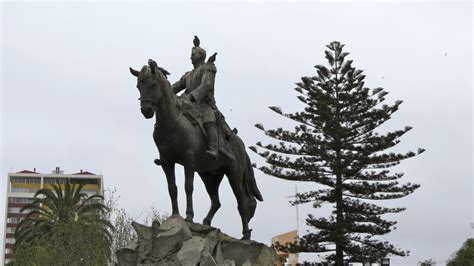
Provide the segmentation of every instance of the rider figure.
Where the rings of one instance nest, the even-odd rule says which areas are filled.
[[[206,52],[203,48],[199,47],[200,42],[196,35],[193,42],[195,46],[192,48],[191,59],[194,68],[183,75],[180,80],[173,84],[172,88],[175,94],[183,90],[185,90],[182,97],[198,105],[201,112],[202,121],[207,135],[208,147],[207,154],[216,160],[218,153],[218,139],[216,119],[214,111],[215,104],[214,93],[214,88],[215,76],[217,71],[212,59],[205,64]]]

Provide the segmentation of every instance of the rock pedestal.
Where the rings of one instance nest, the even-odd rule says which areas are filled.
[[[127,247],[117,251],[118,266],[147,266],[196,265],[207,266],[258,265],[275,265],[276,257],[275,250],[261,243],[249,240],[238,240],[220,232],[220,230],[212,227],[199,224],[186,222],[184,219],[178,216],[172,216],[166,220],[160,225],[156,220],[150,227],[133,222],[133,226],[137,232],[138,238],[137,242],[129,244]]]

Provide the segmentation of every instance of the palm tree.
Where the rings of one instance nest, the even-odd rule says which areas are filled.
[[[16,247],[37,241],[47,241],[59,233],[60,237],[69,238],[79,238],[84,236],[81,232],[89,232],[94,231],[94,237],[97,243],[105,243],[105,246],[110,246],[112,239],[111,233],[114,229],[112,225],[104,216],[109,210],[103,203],[104,199],[102,195],[96,194],[90,196],[82,191],[84,184],[72,184],[67,179],[63,187],[59,184],[53,184],[51,190],[45,188],[38,190],[34,196],[35,200],[21,209],[21,213],[29,211],[24,220],[19,223],[15,232],[16,243]],[[82,228],[79,230],[70,230],[71,233],[65,233],[64,228]],[[69,241],[61,241],[67,244]]]

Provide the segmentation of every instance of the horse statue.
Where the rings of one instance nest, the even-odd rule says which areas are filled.
[[[139,91],[141,112],[146,119],[150,119],[156,114],[156,121],[153,133],[153,138],[160,154],[159,162],[166,176],[172,207],[172,215],[179,215],[177,196],[177,188],[175,178],[175,164],[178,163],[184,167],[186,200],[186,220],[192,222],[194,216],[192,195],[193,191],[194,173],[197,172],[203,181],[211,202],[210,210],[203,220],[203,224],[210,225],[215,214],[221,205],[219,199],[218,189],[224,175],[227,177],[238,203],[238,210],[241,217],[243,239],[250,239],[251,231],[248,224],[255,212],[257,200],[262,201],[262,197],[257,187],[252,165],[242,140],[233,132],[225,138],[220,136],[219,141],[225,141],[228,146],[232,156],[225,156],[220,149],[217,159],[206,156],[206,138],[204,131],[190,120],[183,109],[183,100],[175,95],[167,78],[168,72],[157,65],[155,61],[149,60],[148,65],[144,65],[140,71],[130,68],[130,72],[137,78],[137,87]]]

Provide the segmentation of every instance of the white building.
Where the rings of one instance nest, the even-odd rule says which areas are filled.
[[[17,224],[24,219],[27,213],[20,213],[21,208],[27,204],[33,201],[34,196],[37,191],[42,188],[52,189],[52,184],[64,184],[65,180],[69,179],[72,184],[85,184],[83,191],[88,194],[99,194],[103,195],[103,179],[102,175],[98,175],[85,171],[80,170],[78,173],[70,174],[66,174],[58,167],[49,174],[37,173],[35,168],[33,171],[25,170],[15,173],[8,173],[8,178],[6,195],[5,222],[5,232],[4,236],[5,242],[5,253],[3,257],[3,265],[9,263],[14,257],[12,252],[15,242],[14,234]]]

